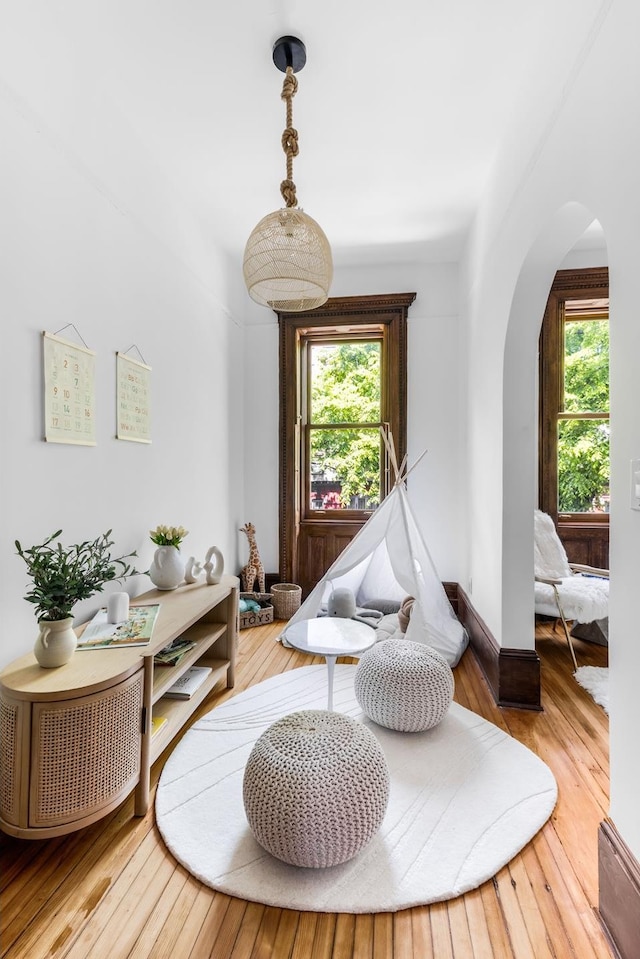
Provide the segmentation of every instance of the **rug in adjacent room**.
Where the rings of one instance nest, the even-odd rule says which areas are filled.
[[[577,681],[608,714],[609,702],[609,667],[580,666],[574,674]]]
[[[256,842],[245,818],[242,795],[243,770],[254,742],[268,726],[283,715],[303,709],[325,709],[327,701],[327,667],[318,665],[290,670],[252,687],[212,710],[189,730],[164,766],[156,796],[157,825],[169,849],[190,872],[212,888],[243,899],[298,910],[356,913],[391,911],[452,898],[487,881],[530,840],[550,816],[557,800],[557,785],[549,768],[530,750],[492,724],[454,702],[441,724],[423,733],[400,733],[379,727],[363,715],[352,691],[356,665],[335,666],[334,708],[366,724],[380,740],[392,778],[389,805],[380,831],[352,861],[323,870],[297,868],[276,860]]]

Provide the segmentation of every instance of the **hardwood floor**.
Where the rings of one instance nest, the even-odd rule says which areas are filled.
[[[608,811],[608,722],[606,714],[575,682],[564,638],[547,626],[539,626],[536,636],[542,662],[543,712],[497,708],[471,650],[467,651],[455,671],[456,701],[498,725],[535,751],[552,769],[559,784],[559,801],[551,819],[526,847],[488,883],[454,900],[399,912],[370,915],[303,913],[250,903],[219,894],[200,883],[172,859],[155,826],[153,804],[145,818],[134,819],[132,797],[106,819],[71,836],[39,841],[17,840],[0,834],[1,878],[0,956],[10,959],[126,959],[162,959],[208,959],[406,959],[608,959],[613,955],[597,919],[597,827]],[[271,675],[318,661],[274,642],[282,623],[241,631],[236,689],[212,698],[200,712]],[[606,665],[606,649],[575,640],[579,665]],[[153,767],[152,798],[166,753]]]

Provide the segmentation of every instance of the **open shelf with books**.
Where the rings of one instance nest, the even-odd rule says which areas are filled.
[[[172,666],[153,664],[153,685],[151,699],[152,718],[163,717],[166,721],[155,735],[152,731],[149,751],[151,764],[155,761],[197,708],[218,684],[228,679],[229,668],[232,664],[231,657],[224,654],[229,652],[227,638],[230,623],[207,620],[196,622],[175,638],[196,644],[182,656],[177,664]],[[186,676],[195,667],[206,667],[209,671],[191,695],[181,698],[170,698],[169,692],[173,686]],[[148,657],[155,655],[150,652]]]
[[[207,698],[213,689],[226,678],[228,663],[224,660],[205,657],[197,662],[197,666],[206,665],[212,670],[188,699],[169,698],[165,695],[155,701],[153,705],[153,719],[163,717],[166,721],[155,734],[152,729],[151,751],[151,765],[155,761],[180,729],[184,726],[186,721],[203,701]]]
[[[158,665],[154,662],[152,699],[154,703],[161,698],[183,673],[198,662],[226,631],[227,627],[225,623],[206,623],[197,623],[181,634],[180,639],[195,642],[195,646],[186,653],[175,666]]]

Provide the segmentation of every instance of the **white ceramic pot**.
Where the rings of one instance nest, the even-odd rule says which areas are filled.
[[[65,664],[71,660],[77,645],[77,638],[72,626],[73,618],[69,617],[62,620],[54,621],[40,620],[39,625],[40,631],[34,647],[34,654],[40,666],[46,668],[54,668]]]
[[[152,582],[159,590],[168,590],[175,589],[184,581],[185,573],[185,564],[177,547],[164,545],[157,547],[148,573]]]

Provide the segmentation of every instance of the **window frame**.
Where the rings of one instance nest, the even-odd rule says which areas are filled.
[[[561,420],[582,419],[609,419],[600,413],[565,413],[562,408],[564,396],[564,361],[565,351],[564,328],[566,315],[601,318],[603,312],[602,301],[609,298],[608,267],[557,271],[548,299],[542,324],[539,345],[539,421],[538,442],[539,446],[538,493],[539,508],[550,515],[557,526],[609,526],[609,513],[560,513],[558,507],[558,424]],[[567,302],[582,301],[580,309],[567,307]]]
[[[279,560],[280,576],[287,581],[296,581],[297,563],[297,538],[301,521],[354,522],[364,524],[372,511],[351,510],[311,511],[310,517],[304,515],[302,490],[305,474],[301,440],[303,391],[309,387],[301,373],[301,337],[334,339],[341,332],[347,337],[357,338],[373,331],[385,337],[381,400],[382,415],[393,437],[399,463],[405,457],[407,437],[407,310],[415,298],[415,293],[330,298],[321,308],[301,313],[277,312],[279,327],[280,379],[279,500],[280,540]],[[385,410],[389,410],[389,418],[385,418]]]
[[[301,444],[301,516],[307,520],[334,521],[341,518],[347,520],[367,519],[375,509],[352,509],[344,508],[325,510],[312,508],[310,504],[310,461],[311,437],[314,430],[379,429],[380,425],[388,431],[388,421],[383,417],[389,401],[389,391],[385,389],[388,378],[388,328],[382,324],[372,325],[366,324],[359,331],[339,332],[322,327],[300,334],[300,361],[303,384],[302,399],[301,428],[304,432],[304,438]],[[310,372],[311,356],[311,347],[344,343],[354,343],[359,341],[380,343],[380,420],[374,423],[317,423],[312,421],[312,384]],[[380,502],[389,493],[390,469],[383,442],[380,436]]]

